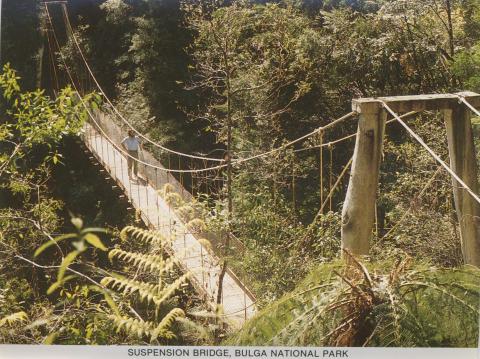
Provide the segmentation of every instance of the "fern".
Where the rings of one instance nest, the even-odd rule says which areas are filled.
[[[162,303],[169,298],[178,290],[182,287],[183,284],[187,282],[190,277],[191,273],[186,273],[180,277],[171,284],[163,288],[158,294],[160,298],[160,303]]]
[[[179,207],[176,209],[176,213],[180,216],[181,219],[185,221],[189,221],[193,219],[195,215],[195,211],[193,207],[191,205],[187,204]]]
[[[175,187],[172,184],[168,183],[164,185],[162,189],[158,191],[159,195],[165,198],[165,196],[174,191],[175,191]]]
[[[28,320],[28,315],[23,311],[18,311],[20,312],[13,313],[4,317],[5,318],[0,319],[0,327],[7,325],[11,326],[12,325],[16,323],[23,322]]]
[[[138,269],[151,272],[156,271],[155,273],[158,275],[162,275],[169,272],[173,270],[175,266],[180,262],[179,258],[175,257],[170,257],[165,260],[159,255],[151,255],[133,252],[126,251],[116,248],[109,253],[109,257],[111,260],[115,258],[126,262],[137,267]]]
[[[142,300],[146,300],[151,303],[152,301],[156,304],[160,304],[160,299],[157,295],[158,290],[156,285],[130,279],[117,278],[111,277],[104,277],[100,282],[103,286],[108,287],[122,293],[124,295],[131,295],[137,293]]]
[[[171,239],[164,237],[161,233],[157,231],[147,230],[139,228],[132,226],[127,226],[120,232],[120,237],[124,242],[128,240],[128,234],[133,239],[139,240],[145,243],[158,245],[162,249],[171,244]]]
[[[164,199],[167,204],[173,207],[177,208],[183,205],[183,200],[181,196],[178,193],[172,192],[165,195]]]
[[[455,270],[428,268],[418,266],[411,270],[408,260],[400,261],[393,266],[385,263],[368,264],[370,270],[353,258],[351,266],[344,266],[340,263],[324,264],[309,276],[299,289],[263,310],[227,343],[233,345],[283,345],[296,346],[309,345],[324,346],[433,347],[473,347],[478,343],[479,307],[478,269],[468,267]]]
[[[186,224],[187,229],[191,231],[192,232],[198,232],[198,233],[206,231],[207,227],[204,221],[200,219],[196,218],[195,218],[191,220]]]
[[[165,337],[166,333],[168,333],[170,328],[173,324],[178,318],[182,318],[186,317],[184,311],[178,308],[174,308],[165,316],[154,330],[152,334],[152,338],[156,339],[158,337]]]
[[[131,279],[118,278],[112,277],[105,277],[101,280],[101,284],[105,286],[120,292],[125,295],[130,295],[137,294],[141,300],[155,303],[155,305],[160,306],[166,300],[172,296],[188,279],[191,274],[187,273],[176,280],[171,284],[163,288],[159,285],[153,284]]]
[[[138,338],[142,338],[145,336],[150,337],[151,342],[155,341],[157,338],[172,339],[176,338],[176,336],[170,329],[174,322],[179,318],[184,318],[185,314],[184,311],[178,308],[174,308],[165,316],[159,324],[157,324],[151,321],[144,321],[140,319],[116,315],[111,315],[110,317],[117,328],[117,332],[122,330],[130,334],[135,334]]]
[[[132,334],[136,336],[141,339],[145,336],[149,337],[152,342],[159,337],[167,339],[172,339],[176,337],[174,333],[168,330],[163,330],[162,332],[154,330],[156,329],[155,323],[148,321],[144,321],[140,319],[127,317],[126,316],[110,315],[109,317],[113,320],[114,324],[117,328],[117,332],[120,332],[122,330],[129,334]]]
[[[163,268],[164,264],[161,256],[150,255],[125,251],[117,248],[110,251],[109,256],[110,259],[117,258],[135,266],[142,270],[149,270],[151,271],[156,270],[160,270]]]
[[[190,280],[191,273],[187,272],[179,277],[176,272],[182,258],[188,257],[195,247],[183,248],[181,252],[164,259],[163,255],[154,255],[150,253],[142,253],[116,248],[109,252],[109,259],[124,262],[130,266],[129,270],[135,273],[133,277],[112,275],[105,276],[100,282],[102,286],[119,294],[125,300],[148,306],[153,306],[155,310],[141,310],[154,317],[144,320],[138,315],[132,318],[124,308],[111,316],[118,330],[122,330],[140,337],[149,337],[151,341],[161,339],[170,339],[176,337],[170,328],[176,320],[180,320],[184,323],[188,322],[182,309],[174,308],[162,317],[158,314],[164,312],[166,307],[171,306],[171,299]],[[174,186],[166,185],[159,193],[181,219],[186,222],[185,229],[192,231],[201,232],[205,231],[207,226],[203,220],[196,218],[198,203],[186,204],[180,195],[174,192]],[[157,231],[143,229],[132,226],[126,226],[119,235],[123,243],[140,242],[156,252],[171,253],[173,238],[167,238]],[[210,242],[201,238],[198,242],[210,252],[211,248]],[[172,282],[166,278],[178,277]],[[196,328],[194,324],[189,328]]]

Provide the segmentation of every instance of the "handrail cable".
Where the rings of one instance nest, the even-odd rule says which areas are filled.
[[[223,162],[223,159],[200,156],[185,153],[170,149],[154,141],[147,137],[136,129],[120,112],[108,97],[99,83],[86,59],[86,58],[81,48],[71,25],[68,14],[64,3],[62,7],[64,13],[74,41],[76,47],[88,71],[100,92],[106,100],[113,110],[124,123],[132,130],[143,139],[155,146],[165,151],[185,157],[205,160],[219,162]]]
[[[166,172],[185,173],[190,173],[216,169],[222,168],[227,165],[220,165],[218,166],[200,170],[178,170],[168,169],[164,167],[156,166],[145,162],[139,159],[132,156],[126,151],[118,146],[106,133],[100,125],[95,119],[89,108],[80,94],[77,87],[74,82],[73,77],[64,57],[62,52],[59,51],[62,61],[64,65],[69,78],[83,106],[86,110],[88,115],[93,122],[99,129],[108,142],[110,142],[114,148],[118,150],[121,153],[137,162],[146,166]],[[48,8],[45,2],[46,8],[47,16],[51,25],[53,26]],[[54,31],[53,31],[56,43],[60,50],[59,42]]]
[[[303,152],[312,149],[319,149],[319,148],[332,146],[336,144],[340,143],[351,138],[353,138],[357,136],[357,132],[354,133],[346,136],[329,142],[325,142],[321,144],[304,148],[297,149],[292,152]],[[420,113],[420,111],[411,111],[399,116],[402,118],[408,117],[412,115]],[[391,123],[397,120],[391,119],[385,122],[387,124]]]
[[[134,157],[129,154],[123,149],[118,146],[106,133],[96,120],[81,96],[79,97],[89,116],[97,127],[99,128],[103,135],[113,146],[116,149],[123,154],[143,165],[166,172],[181,173],[197,173],[224,168],[228,164],[224,164],[206,168],[194,170],[182,170],[168,169],[164,167],[161,167],[150,164]],[[326,125],[318,128],[298,138],[278,147],[266,152],[246,158],[236,160],[231,162],[235,164],[241,163],[266,156],[281,150],[301,141],[319,132],[329,128],[351,117],[357,113],[353,111],[339,118],[338,118]],[[79,95],[78,89],[75,84],[69,68],[64,57],[62,52],[60,51],[61,58],[72,84]],[[53,30],[53,25],[47,5],[46,6],[48,18]],[[60,49],[59,43],[55,31],[53,32],[58,48]]]
[[[241,158],[232,160],[232,164],[237,164],[247,162],[259,158],[264,157],[293,145],[319,132],[330,128],[357,114],[354,110],[341,117],[336,119],[324,126],[319,127],[312,131],[296,139],[286,143],[280,146],[265,152],[245,158]],[[195,170],[174,170],[156,166],[146,163],[127,154],[127,156],[146,166],[169,172],[182,173],[196,173],[219,169],[226,167],[228,165],[226,164]],[[60,48],[51,17],[49,15],[49,21],[52,26],[53,33],[55,37],[63,63],[67,69],[66,61]],[[101,128],[96,121],[92,118],[93,122],[102,130],[101,131],[118,150],[118,147],[114,142]],[[70,72],[69,77],[73,82],[73,78]],[[119,149],[122,153],[126,153],[123,149]],[[207,160],[213,160],[210,158],[201,158]],[[47,10],[48,12],[48,8],[46,4]]]

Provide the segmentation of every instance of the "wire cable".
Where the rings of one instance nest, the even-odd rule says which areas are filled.
[[[147,137],[136,129],[118,110],[112,102],[105,93],[103,89],[96,78],[90,66],[87,61],[85,56],[81,48],[71,25],[68,14],[65,4],[63,4],[62,8],[68,23],[69,28],[76,47],[89,73],[96,85],[100,92],[106,100],[113,110],[124,123],[139,136],[146,141],[150,143],[154,146],[159,148],[163,150],[177,155],[194,159],[198,159],[219,162],[223,162],[223,159],[206,157],[202,156],[193,155],[185,153],[170,149],[154,141]]]
[[[466,98],[457,94],[456,96],[458,97],[461,102],[462,102],[478,116],[480,117],[480,111],[479,111],[472,105],[466,100]]]
[[[465,183],[436,153],[423,141],[421,137],[414,132],[399,116],[396,112],[394,112],[383,100],[379,100],[383,107],[398,121],[417,142],[428,151],[430,155],[459,183],[480,205],[480,199],[478,195],[468,186]]]
[[[326,125],[318,128],[296,139],[266,152],[246,158],[235,159],[231,161],[233,165],[250,161],[254,159],[265,157],[291,146],[305,139],[314,135],[319,132],[330,128],[357,114],[354,110],[351,112],[334,120]],[[141,164],[165,171],[180,173],[196,173],[219,169],[226,167],[228,164],[224,164],[198,170],[173,170],[162,167],[155,166],[144,162],[140,160],[136,160]],[[50,15],[49,17],[49,21],[52,26],[53,32],[58,45],[57,38]],[[211,158],[197,156],[193,156],[193,158],[208,160],[214,160]],[[99,126],[101,130],[113,145],[117,148],[119,147],[111,140]],[[67,67],[65,59],[61,51],[60,52],[62,61]],[[189,156],[191,155],[179,153],[171,150],[169,152],[178,154],[179,155],[185,155]],[[92,118],[92,119],[98,127],[98,123]],[[137,131],[135,132],[143,137],[143,135]],[[48,5],[45,3],[47,10],[48,12]],[[119,150],[123,153],[126,153],[121,149]],[[69,76],[71,79],[73,82],[73,77]],[[133,157],[127,154],[127,156],[133,158]],[[72,31],[72,35],[74,38],[74,34]],[[224,162],[224,159],[219,161]]]
[[[296,152],[301,152],[306,151],[312,149],[316,149],[324,147],[328,147],[339,143],[349,139],[357,137],[357,133],[353,133],[344,137],[328,142],[322,143],[318,145],[305,148],[301,148],[293,151]],[[417,114],[421,111],[410,111],[400,116],[401,119],[405,118],[415,114]],[[392,123],[392,122],[396,121],[396,119],[392,119],[387,121],[386,120],[386,124]]]
[[[234,160],[233,159],[232,164],[236,164],[241,163],[270,155],[276,152],[286,148],[318,133],[325,130],[330,128],[358,114],[354,111],[353,111],[341,117],[336,119],[324,126],[318,128],[298,138],[278,147],[266,152],[246,158]]]
[[[118,151],[127,157],[132,159],[137,162],[151,168],[157,169],[165,172],[176,173],[191,173],[200,172],[217,169],[221,168],[226,167],[226,164],[208,168],[197,170],[180,170],[168,169],[164,167],[156,166],[143,161],[132,156],[126,151],[118,146],[106,133],[100,125],[95,119],[89,108],[80,94],[77,87],[74,82],[73,77],[64,57],[62,52],[60,50],[60,56],[64,65],[69,78],[80,100],[88,115],[92,121],[98,128],[105,139]],[[53,29],[53,23],[49,12],[48,7],[45,2],[47,16]],[[55,41],[57,44],[58,48],[60,48],[58,38],[53,30]]]

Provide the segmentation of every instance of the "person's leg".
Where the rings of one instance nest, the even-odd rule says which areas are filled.
[[[133,173],[135,177],[138,177],[138,161],[137,161],[139,157],[138,155],[138,151],[130,151],[130,155],[133,157],[131,160],[132,160]]]
[[[132,168],[134,161],[131,157],[127,156],[127,161],[128,173],[128,177],[131,178],[132,178]]]

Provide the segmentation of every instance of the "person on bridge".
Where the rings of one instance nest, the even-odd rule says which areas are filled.
[[[123,139],[121,143],[123,147],[128,153],[130,155],[127,159],[128,169],[128,175],[130,179],[138,179],[138,169],[139,149],[143,149],[141,140],[136,136],[133,130],[128,130],[128,136]],[[133,169],[133,175],[131,174]]]

